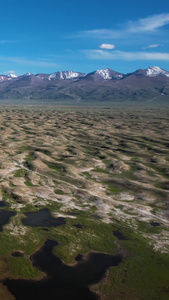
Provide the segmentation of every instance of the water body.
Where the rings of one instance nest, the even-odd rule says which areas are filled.
[[[156,222],[152,222],[149,224],[155,227],[160,226],[160,223]]]
[[[19,251],[16,251],[12,253],[12,256],[15,257],[23,257],[25,255],[23,253]]]
[[[44,209],[34,212],[30,212],[26,213],[25,212],[26,218],[22,219],[22,223],[25,225],[33,227],[54,227],[62,225],[66,224],[65,223],[65,219],[62,217],[55,218],[51,216],[51,215],[48,209]]]
[[[114,236],[118,238],[118,240],[127,240],[127,238],[123,235],[122,235],[120,231],[116,230],[114,231],[113,232]]]
[[[82,254],[78,254],[74,259],[76,260],[74,261],[80,262],[78,261],[82,261],[83,257],[83,255]]]
[[[52,252],[54,247],[58,245],[57,241],[47,240],[40,250],[30,257],[31,260],[34,266],[47,274],[45,278],[39,281],[21,280],[15,280],[7,279],[2,283],[7,286],[8,290],[15,296],[16,300],[44,300],[48,299],[53,300],[66,300],[70,299],[75,300],[98,300],[99,298],[97,295],[90,291],[89,286],[100,281],[105,276],[106,270],[112,266],[116,266],[122,261],[122,256],[118,255],[112,255],[101,253],[95,253],[93,252],[89,253],[85,259],[79,257],[80,261],[74,266],[70,266],[65,264],[56,256]]]
[[[0,208],[1,208],[7,205],[2,201],[0,201]]]
[[[9,223],[10,218],[16,214],[15,212],[3,210],[0,210],[0,233],[3,229],[3,225],[5,225]]]

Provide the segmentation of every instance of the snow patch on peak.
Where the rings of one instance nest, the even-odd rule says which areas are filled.
[[[160,75],[165,75],[163,76],[169,77],[169,72],[166,71],[157,66],[152,66],[154,67],[147,68],[146,71],[146,76],[152,77]]]
[[[49,80],[54,79],[56,76],[56,72],[51,74],[48,76],[48,78]]]
[[[10,78],[17,78],[18,76],[16,74],[12,73],[8,73],[7,76]]]
[[[62,80],[67,79],[65,80],[70,79],[75,79],[79,77],[84,77],[86,74],[81,73],[72,71],[59,71],[61,72],[56,72],[49,75],[48,78],[49,80],[56,79],[64,79]]]
[[[108,68],[104,69],[98,70],[97,69],[96,74],[98,74],[103,77],[103,79],[107,80],[110,79],[108,80],[112,79],[112,77],[110,73]]]
[[[0,82],[4,82],[5,81],[10,79],[6,77],[8,76],[2,75],[0,75]]]
[[[121,74],[117,74],[115,77],[119,79],[123,78],[123,75]]]
[[[60,79],[71,79],[75,78],[79,76],[79,73],[78,72],[70,71],[64,71],[66,72],[61,72],[61,74],[62,78]]]
[[[64,79],[64,75],[63,72],[59,72],[60,79]]]
[[[114,71],[110,69],[106,68],[106,69],[97,70],[96,73],[97,74],[99,74],[104,80],[119,79],[123,78],[124,75],[120,73]]]

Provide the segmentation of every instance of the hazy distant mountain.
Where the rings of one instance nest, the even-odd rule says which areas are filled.
[[[155,99],[160,100],[162,99],[169,100],[169,72],[156,66],[154,67],[150,67],[146,69],[139,69],[132,73],[124,74],[108,69],[97,70],[87,74],[85,73],[70,71],[55,72],[51,74],[40,73],[36,75],[29,73],[19,76],[14,74],[0,75],[0,99],[54,99],[57,101],[67,100],[74,101],[109,101],[132,100],[151,100]]]

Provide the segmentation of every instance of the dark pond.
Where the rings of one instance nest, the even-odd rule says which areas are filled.
[[[16,251],[12,253],[12,256],[15,257],[23,257],[25,255],[23,253],[19,251]]]
[[[65,219],[62,217],[56,218],[52,217],[48,209],[43,209],[35,212],[31,212],[25,213],[26,217],[27,218],[22,219],[22,223],[25,225],[35,227],[51,227],[63,225],[65,224]]]
[[[114,230],[116,231],[113,231],[114,236],[118,238],[118,240],[127,240],[127,238],[121,234],[118,230]]]
[[[10,218],[16,214],[16,213],[9,211],[4,210],[0,210],[0,233],[3,229],[3,225],[7,224],[8,223],[9,223]]]
[[[2,201],[0,201],[0,208],[6,206],[6,204]]]
[[[83,259],[83,255],[82,254],[78,254],[74,259],[76,260],[74,261],[78,261],[77,262],[82,260]]]
[[[108,268],[112,266],[117,266],[122,261],[122,257],[119,255],[112,255],[101,253],[96,253],[92,252],[85,257],[85,259],[81,259],[75,266],[70,266],[66,265],[56,256],[52,253],[53,247],[59,244],[51,240],[47,240],[40,250],[30,257],[33,264],[36,267],[47,274],[46,278],[40,281],[16,280],[6,279],[3,283],[16,298],[18,300],[44,300],[48,299],[53,300],[66,300],[70,299],[75,300],[96,300],[100,298],[97,295],[90,291],[89,286],[100,281],[104,276]]]
[[[156,222],[151,222],[150,225],[157,227],[155,226],[160,226],[160,223]]]

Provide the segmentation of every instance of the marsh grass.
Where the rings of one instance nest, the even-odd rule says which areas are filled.
[[[76,255],[95,251],[113,254],[121,253],[125,259],[118,266],[110,269],[107,273],[107,277],[99,284],[92,288],[100,294],[103,300],[112,299],[137,300],[157,299],[168,300],[169,290],[168,286],[169,278],[169,244],[167,244],[168,222],[168,179],[169,173],[168,132],[168,109],[157,108],[149,109],[138,106],[127,106],[111,107],[106,103],[101,107],[88,102],[84,107],[77,108],[74,104],[67,107],[35,107],[1,108],[1,120],[0,128],[2,132],[0,143],[1,189],[2,199],[6,205],[3,209],[8,209],[17,213],[3,229],[0,235],[0,266],[4,258],[8,276],[4,268],[1,273],[2,279],[7,277],[34,279],[40,276],[39,271],[32,266],[28,258],[42,246],[46,239],[53,239],[60,244],[54,248],[54,253],[62,259],[64,263],[74,264]],[[67,224],[56,227],[36,227],[24,226],[22,222],[26,212],[35,212],[43,208],[48,208],[53,217],[64,216]],[[113,230],[118,230],[127,240],[119,240],[113,234]],[[4,300],[8,292],[0,285],[0,297]],[[25,257],[10,257],[14,251],[22,251]],[[150,226],[152,219],[155,223],[160,219],[160,226]],[[17,190],[23,193],[21,199],[17,199]],[[158,243],[158,251],[154,250]],[[75,224],[83,227],[78,229]],[[16,171],[16,161],[18,167]]]
[[[31,263],[27,258],[21,257],[10,257],[10,260],[9,260],[11,267],[11,271],[13,275],[14,278],[23,279],[37,279],[42,277],[42,274],[37,270],[39,269],[34,268]]]

